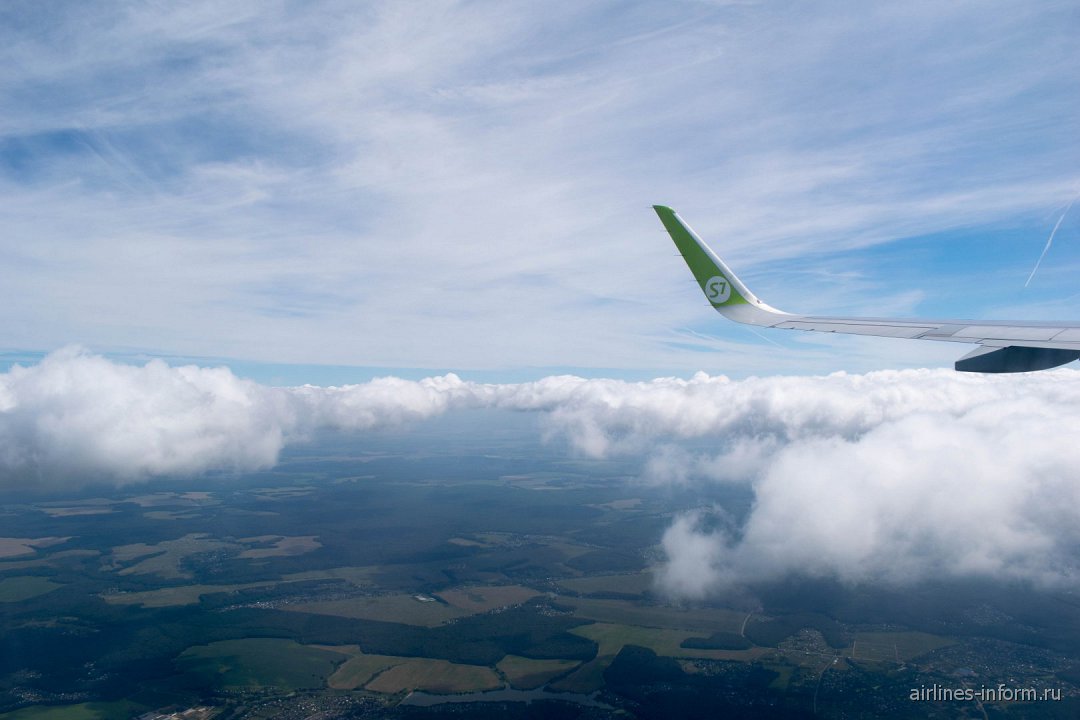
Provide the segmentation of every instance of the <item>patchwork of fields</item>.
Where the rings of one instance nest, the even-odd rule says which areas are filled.
[[[482,457],[458,473],[443,461],[389,456],[365,460],[363,478],[350,460],[297,459],[287,469],[235,481],[229,489],[195,487],[52,500],[6,512],[9,537],[0,538],[0,720],[113,719],[165,707],[210,707],[236,718],[305,717],[317,713],[390,712],[412,692],[425,694],[408,712],[438,716],[439,695],[496,704],[518,697],[547,703],[555,695],[595,713],[644,712],[673,692],[682,713],[733,702],[842,716],[887,686],[902,700],[905,685],[951,680],[959,669],[989,681],[1008,676],[1068,682],[1070,637],[1045,629],[1067,627],[1068,606],[1049,596],[990,596],[982,586],[929,588],[907,603],[949,610],[897,615],[887,595],[815,582],[747,588],[713,603],[674,604],[657,584],[658,540],[677,505],[701,501],[607,481],[624,473],[622,466],[560,460],[557,468],[521,473],[522,458]],[[1016,661],[989,666],[985,638],[1017,648]],[[1022,616],[1024,624],[995,626],[996,618]]]

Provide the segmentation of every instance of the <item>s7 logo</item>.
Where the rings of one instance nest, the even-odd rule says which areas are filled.
[[[717,305],[724,303],[730,298],[730,285],[726,278],[722,276],[714,276],[707,281],[704,286],[705,293],[710,302]]]

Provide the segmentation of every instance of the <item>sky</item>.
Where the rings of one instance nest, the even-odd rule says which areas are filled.
[[[325,428],[360,434],[469,410],[536,414],[547,439],[585,457],[641,457],[640,483],[745,485],[755,496],[749,516],[735,527],[722,508],[704,507],[676,516],[663,537],[662,585],[676,596],[703,597],[727,586],[797,571],[855,582],[904,583],[934,577],[987,576],[1055,586],[1076,586],[1080,485],[1076,478],[1080,371],[996,377],[957,374],[947,367],[968,349],[953,344],[747,330],[711,311],[649,206],[674,206],[765,301],[787,311],[878,316],[1080,320],[1080,207],[1065,211],[1080,192],[1079,10],[1074,2],[1004,3],[591,2],[7,3],[0,5],[0,403],[0,488],[44,489],[272,467],[284,449]],[[1054,242],[1025,286],[1055,227]]]
[[[33,358],[74,343],[115,358],[227,364],[260,381],[282,384],[354,382],[385,373],[456,372],[477,380],[527,380],[558,372],[640,379],[702,370],[736,376],[950,365],[956,346],[882,339],[815,337],[773,330],[758,336],[711,313],[649,207],[657,202],[675,207],[768,303],[792,312],[986,318],[1077,319],[1080,217],[1066,217],[1035,279],[1023,286],[1064,206],[1080,191],[1076,42],[1080,18],[1074,3],[788,3],[240,2],[227,3],[6,3],[0,10],[0,215],[0,314],[6,359]]]

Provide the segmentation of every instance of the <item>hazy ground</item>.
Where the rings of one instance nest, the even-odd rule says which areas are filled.
[[[208,706],[224,717],[427,717],[458,712],[601,718],[619,712],[645,717],[869,717],[994,717],[1072,717],[1080,707],[1080,606],[1074,594],[985,581],[928,583],[905,587],[846,586],[827,579],[795,579],[729,588],[722,596],[694,603],[672,601],[658,580],[665,559],[658,544],[674,513],[697,507],[725,507],[737,521],[750,502],[745,487],[653,487],[636,480],[636,461],[582,461],[502,426],[467,443],[452,425],[434,423],[409,436],[388,434],[362,439],[328,436],[294,451],[273,472],[158,482],[148,486],[12,498],[1,508],[5,537],[0,540],[0,719],[121,718],[156,709]],[[1026,702],[911,700],[911,691],[936,685],[953,688],[1020,688],[1061,693],[1062,700]],[[412,690],[483,705],[449,704]]]

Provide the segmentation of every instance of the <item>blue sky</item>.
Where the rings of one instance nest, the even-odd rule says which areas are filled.
[[[284,384],[357,382],[383,372],[412,377],[453,370],[465,378],[503,383],[560,372],[638,378],[703,371],[737,376],[948,365],[965,350],[946,344],[769,333],[766,340],[710,312],[648,206],[671,204],[772,304],[795,312],[1080,320],[1080,215],[1066,217],[1031,287],[1023,284],[1064,208],[1080,190],[1077,77],[1080,12],[1073,3],[656,3],[371,2],[128,4],[12,2],[0,8],[0,214],[1,359],[31,359],[74,342],[115,358],[222,363],[261,381]]]

